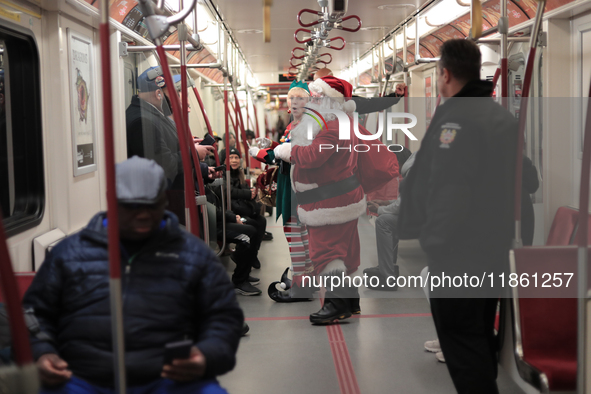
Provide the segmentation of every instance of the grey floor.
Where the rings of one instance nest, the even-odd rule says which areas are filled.
[[[434,354],[424,350],[423,343],[436,337],[429,306],[421,289],[404,288],[394,292],[383,292],[360,288],[362,316],[342,321],[339,325],[343,337],[335,338],[336,327],[331,328],[310,325],[308,315],[321,307],[318,299],[304,303],[280,304],[273,301],[266,294],[269,283],[279,280],[284,269],[289,266],[289,250],[282,228],[274,219],[267,217],[269,230],[274,236],[273,241],[264,241],[259,254],[262,267],[250,274],[261,279],[260,289],[264,292],[261,296],[253,297],[238,296],[250,328],[250,333],[241,340],[235,370],[220,378],[220,383],[232,394],[316,393],[320,394],[427,393],[455,393],[454,388],[445,365],[436,360]],[[427,262],[416,241],[400,241],[398,262],[401,275],[418,275]],[[359,226],[362,249],[362,259],[359,273],[366,267],[377,265],[374,228],[366,218],[361,218]],[[498,382],[500,393],[523,393],[501,368]],[[235,266],[227,257],[223,262],[230,272]],[[348,353],[351,364],[343,365],[342,355]],[[341,352],[333,357],[334,351]]]

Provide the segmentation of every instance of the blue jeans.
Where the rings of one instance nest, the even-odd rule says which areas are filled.
[[[159,379],[151,383],[142,386],[128,387],[127,394],[228,394],[226,390],[222,388],[216,380],[198,381],[186,383],[181,383],[166,379]],[[72,377],[68,382],[61,386],[49,389],[43,388],[39,394],[116,394],[116,389],[105,388],[93,385],[76,377]]]

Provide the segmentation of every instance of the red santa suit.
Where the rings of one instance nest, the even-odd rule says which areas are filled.
[[[355,272],[360,264],[360,246],[357,225],[359,216],[366,212],[366,204],[364,192],[356,177],[358,154],[352,149],[359,141],[354,135],[350,140],[339,140],[339,125],[337,120],[327,121],[328,129],[323,128],[309,145],[295,145],[300,138],[300,133],[307,132],[307,128],[300,127],[292,130],[292,142],[291,159],[293,167],[292,186],[298,200],[297,213],[300,221],[308,227],[309,235],[309,252],[314,268],[314,274],[319,274],[331,260],[343,260],[347,269],[347,275]],[[302,198],[302,193],[313,193],[328,188],[339,188],[350,191],[336,196],[307,203]],[[349,182],[348,187],[340,186]]]

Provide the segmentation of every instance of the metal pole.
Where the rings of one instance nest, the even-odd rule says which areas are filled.
[[[408,76],[407,65],[408,67],[407,58],[407,28],[406,23],[403,27],[403,61],[404,81],[405,85],[408,85]]]
[[[586,305],[589,297],[588,290],[587,276],[588,242],[588,208],[591,165],[591,83],[590,85],[587,106],[583,155],[582,160],[581,180],[580,187],[579,220],[578,261],[578,306],[577,347],[577,393],[585,393],[585,378],[586,360],[585,353],[586,331]]]
[[[110,55],[109,8],[109,2],[103,0],[100,4],[100,22],[99,31],[100,37],[103,109],[106,179],[107,183],[107,208],[108,238],[110,303],[111,315],[111,323],[113,343],[113,365],[115,372],[115,386],[121,394],[126,394],[125,354],[123,322],[121,278],[119,222],[118,217],[118,206],[116,192],[115,161],[113,129],[111,60]]]
[[[519,128],[516,157],[515,178],[515,191],[514,210],[515,230],[514,249],[522,247],[521,232],[521,203],[522,181],[522,167],[524,138],[527,116],[528,101],[531,81],[535,59],[537,43],[545,6],[547,0],[541,0],[538,4],[530,42],[530,48],[525,73],[520,107],[519,122]]]
[[[418,64],[418,62],[420,58],[420,53],[419,24],[419,13],[417,12],[415,20],[415,64]]]
[[[501,17],[498,22],[499,30],[501,37],[500,45],[501,49],[501,103],[504,108],[508,108],[508,60],[508,26],[509,28],[507,12],[507,0],[500,0],[501,6]]]
[[[225,143],[225,147],[226,181],[227,205],[227,210],[231,210],[231,202],[230,179],[231,175],[230,175],[229,152],[230,147],[229,144],[229,117],[228,94],[228,78],[227,73],[224,77],[224,90],[225,112],[226,126]],[[228,39],[226,33],[224,36],[224,42],[225,50],[224,61],[225,69],[228,70]]]
[[[199,236],[199,225],[194,193],[195,187],[191,169],[189,144],[183,119],[180,109],[179,99],[177,94],[170,94],[169,98],[171,102],[173,114],[178,136],[183,168],[185,195],[185,213],[187,230],[191,232],[194,236]],[[163,71],[166,86],[174,87],[174,83],[169,69],[166,54],[161,44],[162,42],[160,38],[156,38],[155,42],[157,46],[157,52],[159,56]]]

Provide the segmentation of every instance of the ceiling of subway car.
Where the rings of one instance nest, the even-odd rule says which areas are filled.
[[[263,43],[263,0],[211,0],[218,6],[223,17],[231,28],[252,70],[264,82],[260,74],[266,74],[276,82],[279,74],[287,72],[290,66],[291,51],[295,47],[305,46],[296,42],[293,34],[300,26],[297,20],[297,13],[303,9],[321,10],[316,0],[302,0],[298,1],[274,0],[271,9],[271,43]],[[322,47],[319,53],[329,52],[332,56],[332,62],[327,66],[336,72],[349,65],[352,61],[365,52],[376,42],[380,40],[393,28],[429,0],[349,0],[347,16],[356,15],[360,17],[362,22],[361,31],[349,32],[333,29],[329,35],[329,39],[341,36],[346,40],[346,47],[341,51]],[[302,22],[309,23],[318,18],[311,14],[303,14]],[[346,21],[345,27],[355,27],[357,24],[355,20]],[[299,37],[303,38],[305,33],[300,33]]]

